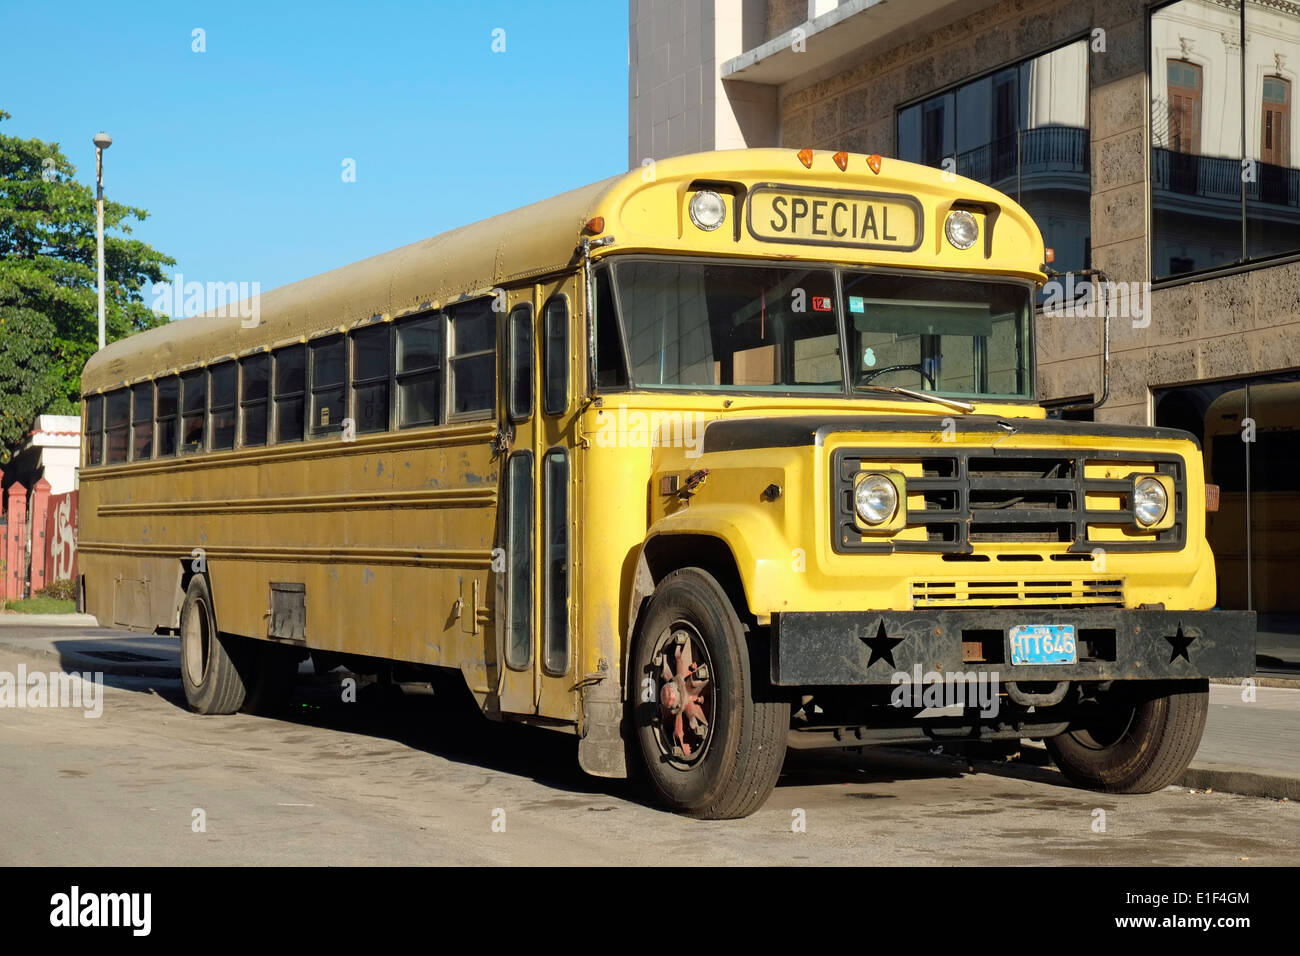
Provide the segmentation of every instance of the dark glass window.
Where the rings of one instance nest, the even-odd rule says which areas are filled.
[[[449,417],[472,418],[489,417],[494,410],[496,385],[495,324],[496,313],[492,311],[490,299],[484,299],[449,309],[450,344],[451,406]]]
[[[525,304],[516,307],[510,314],[509,350],[508,365],[510,372],[510,399],[509,410],[511,422],[523,422],[531,417],[533,409],[533,316],[532,307]]]
[[[391,327],[387,322],[358,329],[352,334],[353,362],[353,414],[357,433],[385,431],[389,428],[390,408],[391,349]]]
[[[1054,269],[1065,271],[1089,267],[1091,236],[1088,40],[1080,40],[901,109],[896,119],[900,159],[937,167],[983,182],[1016,199],[1034,218],[1055,255]]]
[[[560,295],[548,300],[544,310],[544,348],[545,356],[544,409],[547,414],[558,415],[566,411],[568,406],[568,363],[569,359],[568,338],[569,313],[567,297]]]
[[[241,361],[241,392],[240,399],[243,434],[242,441],[244,446],[261,446],[266,444],[268,435],[269,377],[270,355],[262,353],[244,357]]]
[[[146,382],[132,386],[132,450],[131,457],[133,461],[147,460],[152,457],[154,429],[154,382]]]
[[[1152,11],[1150,25],[1152,158],[1151,162],[1152,275],[1156,280],[1300,252],[1300,169],[1291,165],[1298,145],[1292,123],[1292,87],[1281,37],[1290,32],[1289,47],[1297,46],[1297,19],[1266,0],[1249,0],[1235,11],[1211,0],[1181,0]]]
[[[212,450],[233,449],[235,440],[236,408],[236,389],[237,367],[234,361],[227,361],[211,367],[210,377],[210,406],[209,410],[210,446]]]
[[[158,456],[171,456],[176,454],[178,441],[177,419],[179,407],[179,379],[175,376],[170,376],[157,381],[157,396],[156,403]]]
[[[607,267],[598,271],[595,278],[597,386],[601,388],[621,388],[627,386],[628,380],[620,330],[618,324],[610,272]]]
[[[181,374],[182,415],[180,449],[183,454],[201,451],[204,446],[204,428],[207,405],[207,370],[199,369]]]
[[[396,377],[398,396],[398,427],[438,424],[441,420],[443,331],[443,316],[431,315],[409,320],[396,325]]]
[[[543,591],[545,603],[545,614],[543,640],[544,668],[548,673],[559,674],[568,671],[569,649],[569,532],[568,501],[569,467],[567,454],[561,449],[554,449],[545,456],[543,475],[543,528],[544,540]]]
[[[87,467],[101,464],[103,432],[103,397],[98,395],[86,397],[85,454],[85,460]]]
[[[304,437],[306,345],[296,345],[277,350],[274,354],[274,386],[275,442],[299,441]]]
[[[506,582],[507,631],[506,642],[506,659],[508,666],[517,669],[525,669],[531,661],[533,588],[533,458],[529,452],[512,454],[507,467],[506,536],[505,548],[508,562]]]
[[[314,436],[341,431],[344,414],[344,404],[346,380],[346,338],[339,335],[313,342],[311,346],[312,375],[311,432]]]
[[[105,464],[125,462],[128,455],[130,411],[130,392],[124,388],[109,393],[106,397],[105,448]]]

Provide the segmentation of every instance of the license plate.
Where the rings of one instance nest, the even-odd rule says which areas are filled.
[[[1010,631],[1011,664],[1015,665],[1030,664],[1050,664],[1077,663],[1077,653],[1075,637],[1075,627],[1071,625],[1016,625]]]

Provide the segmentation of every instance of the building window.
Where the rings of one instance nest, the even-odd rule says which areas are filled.
[[[1055,269],[1065,271],[1089,267],[1091,235],[1088,44],[1080,40],[902,108],[897,115],[898,158],[942,168],[984,183],[1012,197],[1032,215],[1042,231],[1047,245],[1055,250]]]
[[[1292,71],[1300,60],[1300,10],[1291,5],[1252,0],[1236,7],[1211,0],[1177,0],[1151,13],[1151,231],[1153,279],[1171,278],[1300,252],[1300,171],[1290,166],[1295,147],[1291,110]]]

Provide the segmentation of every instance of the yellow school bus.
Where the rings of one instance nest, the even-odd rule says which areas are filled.
[[[195,711],[215,714],[276,706],[303,657],[364,672],[462,680],[487,715],[576,734],[582,768],[605,777],[640,773],[668,807],[704,817],[738,817],[757,810],[776,783],[788,745],[1044,738],[1063,771],[1085,787],[1149,792],[1177,778],[1195,750],[1206,716],[1207,678],[1253,673],[1253,617],[1217,610],[1197,443],[1182,431],[1048,420],[1034,400],[1033,294],[1045,279],[1042,235],[1017,204],[981,184],[885,157],[765,148],[677,157],[270,292],[236,314],[194,317],[109,345],[88,363],[83,376],[85,447],[81,486],[81,602],[105,624],[179,634],[185,695]]]

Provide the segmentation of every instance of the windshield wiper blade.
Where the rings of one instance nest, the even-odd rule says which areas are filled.
[[[917,399],[942,404],[966,412],[974,412],[976,407],[972,404],[927,393],[896,386],[882,386],[862,383],[853,385],[854,390],[866,390],[898,394]]]

